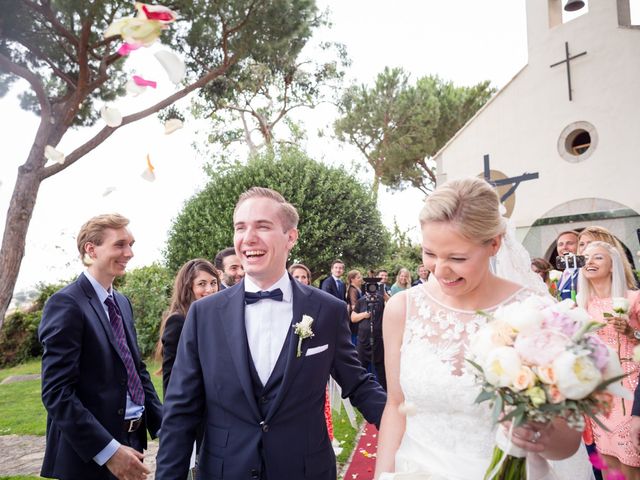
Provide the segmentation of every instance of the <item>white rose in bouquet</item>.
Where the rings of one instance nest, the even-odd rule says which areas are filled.
[[[544,316],[539,308],[525,303],[513,303],[499,308],[495,313],[495,318],[503,321],[510,325],[516,332],[521,332],[539,328],[544,320]]]
[[[591,360],[586,353],[578,355],[571,351],[566,351],[556,358],[552,365],[556,375],[558,391],[568,399],[580,400],[590,395],[599,383],[603,380],[603,376]]]
[[[509,346],[513,344],[513,337],[514,333],[512,328],[505,322],[498,320],[494,320],[481,327],[476,334],[472,337],[469,348],[472,358],[478,363],[483,365],[489,352],[498,347],[505,346]]]
[[[489,353],[483,366],[484,373],[487,381],[491,384],[498,387],[505,387],[513,384],[520,371],[522,365],[518,354],[514,348],[506,346],[502,346],[495,349]]]

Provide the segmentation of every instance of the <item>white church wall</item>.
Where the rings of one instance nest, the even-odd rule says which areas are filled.
[[[489,154],[492,169],[501,171],[511,177],[527,172],[539,172],[539,179],[521,183],[516,192],[516,203],[512,218],[518,227],[528,227],[548,211],[573,199],[586,198],[600,198],[610,200],[640,212],[640,197],[637,193],[640,176],[640,59],[640,30],[618,27],[616,1],[590,1],[588,13],[567,23],[550,28],[546,1],[527,0],[529,63],[437,156],[441,180],[481,174],[483,167],[483,155]],[[597,130],[597,144],[588,159],[578,163],[568,162],[560,156],[557,146],[561,133],[568,125],[580,121],[590,122]],[[570,55],[586,51],[586,55],[571,61],[573,101],[568,100],[566,65],[549,66],[565,58],[565,41],[569,42]]]

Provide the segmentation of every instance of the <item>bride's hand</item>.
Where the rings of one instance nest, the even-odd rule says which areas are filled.
[[[552,423],[529,422],[519,427],[513,428],[511,441],[516,446],[528,451],[539,453],[543,452],[549,444],[554,428]],[[503,422],[504,431],[507,436],[511,427],[511,422]]]

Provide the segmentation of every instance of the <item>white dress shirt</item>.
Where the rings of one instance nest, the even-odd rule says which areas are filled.
[[[265,290],[272,290],[279,288],[283,294],[283,300],[263,299],[250,305],[245,305],[245,324],[250,352],[258,374],[263,386],[267,383],[278,359],[287,336],[290,333],[293,313],[292,292],[291,282],[286,270],[282,277],[273,285]],[[245,292],[257,292],[261,290],[251,279],[247,274],[244,280]]]

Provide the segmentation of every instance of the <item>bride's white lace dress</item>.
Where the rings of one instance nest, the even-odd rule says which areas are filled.
[[[407,412],[406,430],[395,458],[396,474],[382,474],[381,479],[481,480],[486,472],[494,446],[495,430],[488,404],[474,404],[479,391],[472,373],[464,363],[470,338],[488,319],[471,311],[456,310],[443,305],[430,296],[423,284],[407,291],[407,315],[401,351],[400,380]],[[579,451],[569,459],[552,463],[558,479],[585,480],[594,478],[585,448],[583,444]],[[501,304],[520,301],[533,293],[523,288]],[[493,311],[498,305],[485,310]]]

